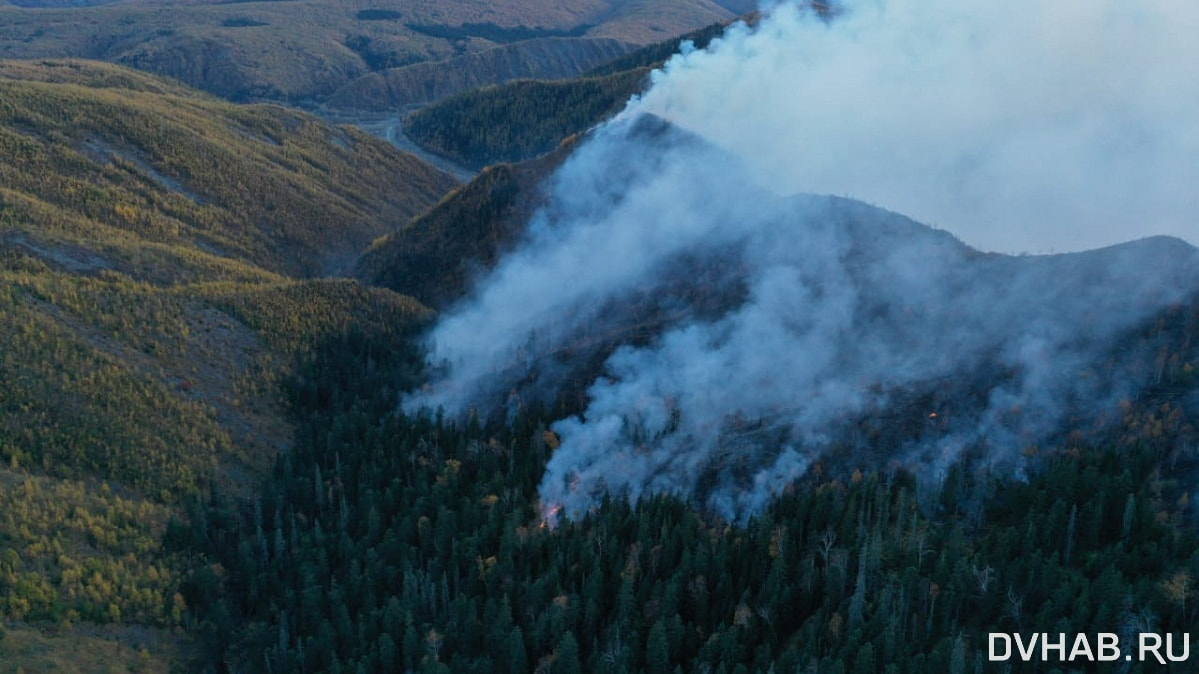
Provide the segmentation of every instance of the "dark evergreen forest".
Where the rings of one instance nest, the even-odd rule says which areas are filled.
[[[216,492],[193,505],[189,522],[172,525],[167,542],[200,562],[184,586],[189,621],[222,671],[301,672],[986,672],[1000,665],[987,662],[987,632],[1118,632],[1127,648],[1139,631],[1186,633],[1199,617],[1193,581],[1199,571],[1199,539],[1188,496],[1199,460],[1189,417],[1176,405],[1191,379],[1182,371],[1142,400],[1127,402],[1123,424],[1103,443],[1064,441],[1060,447],[1028,448],[1038,468],[1024,480],[966,461],[939,478],[864,465],[854,470],[817,467],[758,517],[744,524],[726,522],[667,495],[632,504],[613,496],[582,520],[544,527],[535,489],[557,440],[546,424],[569,410],[529,406],[506,425],[396,414],[399,391],[420,381],[422,358],[399,329],[343,334],[307,356],[289,386],[293,412],[303,425],[293,452],[280,456],[272,476],[254,498],[233,499]],[[1083,663],[1071,671],[1139,671],[1139,663]],[[1013,658],[1005,672],[1068,671]],[[1194,324],[1194,311],[1180,309],[1156,331]]]

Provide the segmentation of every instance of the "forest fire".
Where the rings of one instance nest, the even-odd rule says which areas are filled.
[[[457,417],[476,404],[511,413],[520,398],[572,401],[539,435],[549,453],[540,490],[545,524],[586,515],[607,494],[632,500],[663,492],[692,498],[729,521],[747,521],[828,452],[891,458],[934,475],[964,452],[979,448],[994,466],[1022,467],[1021,447],[1040,443],[1116,397],[1137,395],[1146,378],[1120,342],[1142,322],[1199,286],[1197,250],[1182,240],[1155,236],[1103,247],[1147,232],[1118,230],[1078,239],[1090,222],[1170,222],[1114,188],[1193,164],[1182,151],[1106,163],[1108,130],[1126,126],[1122,115],[1082,124],[1111,102],[1089,94],[1121,90],[1105,85],[1114,70],[1133,83],[1163,71],[1134,50],[1098,64],[1090,51],[1082,61],[993,58],[1030,48],[1043,55],[1065,54],[1051,38],[1020,20],[991,31],[1008,13],[947,3],[860,7],[823,23],[812,11],[841,4],[773,3],[757,26],[737,25],[706,49],[686,50],[663,66],[646,92],[586,137],[556,171],[519,247],[502,255],[426,337],[446,383],[443,390],[404,399],[405,411],[444,409]],[[999,100],[1013,84],[1012,99],[1031,100],[1026,83],[1063,105],[1062,114],[1042,118],[1038,107],[940,106],[895,86],[897,81],[949,83],[960,101]],[[1086,176],[1111,163],[1121,170],[1095,179],[1101,198],[1063,199],[1045,178],[1059,174]],[[1073,8],[1094,28],[1094,45],[1107,45],[1108,7],[1087,2]],[[1118,99],[1145,119],[1194,117],[1155,107],[1160,97]],[[927,16],[943,14],[987,37],[985,50],[963,38],[973,31],[928,30]],[[876,101],[868,119],[846,116],[856,100]],[[896,211],[954,224],[951,231],[931,228]],[[1060,248],[1075,251],[1046,257],[1002,252]],[[1010,153],[978,141],[990,137],[1012,138]],[[1034,213],[1012,213],[1013,200],[1037,205]],[[1172,213],[1175,204],[1162,189],[1158,212]],[[897,49],[888,59],[863,34]],[[1048,157],[1042,151],[1045,137],[1063,139]],[[1185,76],[1154,79],[1167,92]],[[914,195],[969,196],[968,204]],[[679,271],[694,271],[703,284],[680,281]],[[890,124],[871,123],[881,109]],[[912,127],[923,135],[887,132]],[[1035,161],[1010,161],[1027,151]],[[964,171],[963,155],[979,161]]]
[[[556,529],[559,516],[563,510],[563,505],[560,503],[552,503],[542,507],[542,514],[539,528],[543,530],[551,530]]]

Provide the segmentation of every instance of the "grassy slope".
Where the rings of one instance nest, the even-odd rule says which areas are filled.
[[[369,136],[273,106],[239,107],[136,72],[104,64],[0,62],[0,426],[0,623],[11,627],[0,647],[0,662],[32,672],[66,666],[79,671],[166,671],[164,660],[179,658],[178,637],[152,646],[147,657],[138,652],[147,628],[176,628],[188,621],[175,591],[189,563],[160,549],[163,531],[180,504],[215,482],[237,490],[249,485],[294,438],[279,386],[306,350],[345,331],[393,331],[426,318],[428,311],[412,299],[348,280],[304,278],[350,262],[361,244],[421,210],[454,184],[452,180]]]
[[[377,67],[439,60],[495,48],[498,43],[485,39],[443,39],[412,30],[407,24],[453,28],[472,23],[507,27],[526,26],[562,31],[593,25],[586,35],[643,45],[732,15],[709,0],[672,0],[668,2],[597,0],[568,0],[552,3],[517,0],[487,2],[416,0],[398,5],[376,1],[290,0],[286,2],[221,3],[145,0],[84,8],[30,9],[0,5],[0,58],[43,58],[69,56],[111,61],[178,78],[195,86],[234,100],[295,100],[319,98]],[[381,9],[395,13],[380,21],[360,18],[360,11]]]

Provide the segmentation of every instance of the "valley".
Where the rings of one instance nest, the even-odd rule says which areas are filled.
[[[332,124],[353,126],[376,137],[384,140],[402,151],[415,155],[432,166],[452,176],[462,182],[467,182],[475,176],[475,171],[444,156],[433,153],[414,142],[406,130],[403,115],[381,113],[336,111],[327,109],[316,109],[311,113]]]

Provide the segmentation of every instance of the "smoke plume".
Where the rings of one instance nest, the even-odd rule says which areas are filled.
[[[405,409],[442,408],[451,414],[516,407],[529,398],[585,388],[585,411],[552,425],[560,440],[541,487],[542,503],[571,517],[587,511],[604,492],[635,498],[664,491],[684,495],[733,520],[753,513],[819,459],[842,456],[941,470],[967,449],[981,449],[995,463],[1018,464],[1020,452],[1084,418],[1100,420],[1148,377],[1117,348],[1144,320],[1199,289],[1199,254],[1179,239],[1160,237],[1068,255],[1016,256],[979,252],[960,241],[1009,250],[1082,249],[1157,233],[1190,234],[1198,209],[1179,181],[1199,177],[1183,158],[1199,141],[1181,120],[1197,110],[1195,93],[1178,93],[1197,80],[1163,51],[1199,10],[1172,6],[1173,20],[1155,16],[1167,3],[1066,2],[1022,13],[1010,8],[926,1],[852,4],[831,20],[794,5],[776,5],[755,28],[736,27],[707,50],[678,55],[656,76],[652,89],[614,121],[594,131],[546,186],[548,204],[530,223],[523,243],[480,280],[475,291],[437,325],[428,342],[440,374],[429,388],[404,401]],[[935,221],[953,234],[853,200],[810,195],[815,191],[864,198]],[[1157,55],[1166,73],[1136,73]]]
[[[1199,194],[1190,187],[1199,181],[1199,116],[1199,41],[1199,6],[1175,0],[1068,0],[1032,5],[941,0],[855,0],[828,21],[794,3],[779,3],[755,30],[741,26],[707,49],[678,56],[656,75],[652,89],[632,109],[657,114],[742,157],[762,183],[783,194],[799,191],[845,195],[879,204],[924,222],[948,229],[977,249],[1014,253],[1066,252],[1127,241],[1153,233],[1174,235],[1199,244]]]

